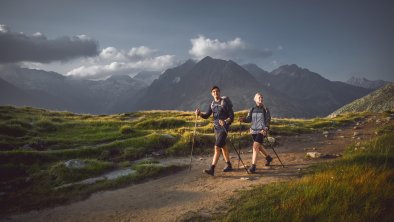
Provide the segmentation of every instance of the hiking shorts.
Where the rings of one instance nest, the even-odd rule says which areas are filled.
[[[223,130],[219,131],[215,131],[215,137],[216,141],[215,142],[215,146],[222,148],[226,145],[226,141],[227,135],[225,131]]]
[[[260,134],[262,133],[258,133],[256,134],[252,134],[252,137],[254,142],[258,142],[258,143],[262,144],[264,139],[264,135]]]

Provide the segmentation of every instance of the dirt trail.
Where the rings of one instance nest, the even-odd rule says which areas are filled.
[[[253,185],[266,184],[281,181],[285,181],[300,177],[305,168],[315,163],[329,160],[321,158],[309,160],[304,157],[307,151],[315,151],[325,154],[337,154],[342,152],[347,145],[356,141],[368,139],[374,137],[375,120],[373,116],[369,119],[363,120],[357,130],[353,129],[354,125],[330,132],[327,138],[321,133],[299,135],[279,138],[281,145],[275,149],[286,167],[282,168],[279,162],[275,157],[271,168],[263,168],[263,157],[259,155],[258,170],[256,174],[249,175],[241,168],[229,173],[224,173],[220,171],[224,165],[224,161],[220,160],[214,177],[202,174],[202,170],[210,164],[211,157],[195,156],[191,173],[184,171],[158,179],[116,190],[96,193],[86,200],[68,205],[26,213],[9,217],[4,221],[132,221],[173,221],[186,219],[192,215],[209,216],[226,208],[226,200],[236,196],[236,190],[250,189]],[[245,152],[242,156],[245,163],[250,165],[251,153]],[[173,161],[188,164],[189,158],[171,159]],[[232,158],[233,166],[237,167],[237,159]],[[361,133],[352,139],[355,131]],[[241,177],[248,177],[252,180],[242,180]],[[273,151],[268,150],[274,158]]]

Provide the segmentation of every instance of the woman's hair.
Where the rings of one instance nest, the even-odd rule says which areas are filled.
[[[264,96],[260,93],[256,93],[254,97],[254,100],[257,104],[257,100],[259,96],[263,97]]]

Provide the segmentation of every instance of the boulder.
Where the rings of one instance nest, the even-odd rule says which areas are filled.
[[[306,157],[315,158],[319,158],[322,154],[318,152],[307,152],[306,155]]]
[[[76,159],[72,159],[74,160],[69,160],[64,162],[64,164],[67,168],[72,169],[80,169],[85,167],[86,165],[85,161]]]

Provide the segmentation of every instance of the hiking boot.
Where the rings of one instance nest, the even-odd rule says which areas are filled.
[[[269,166],[273,159],[271,156],[267,156],[266,159],[266,161],[265,166]]]
[[[230,165],[226,165],[228,166],[224,168],[223,171],[224,172],[228,172],[233,170],[231,163]]]
[[[251,173],[255,173],[256,171],[256,165],[252,165],[249,169],[250,174]]]
[[[212,168],[208,169],[205,169],[203,172],[212,176],[214,176],[214,169]]]

